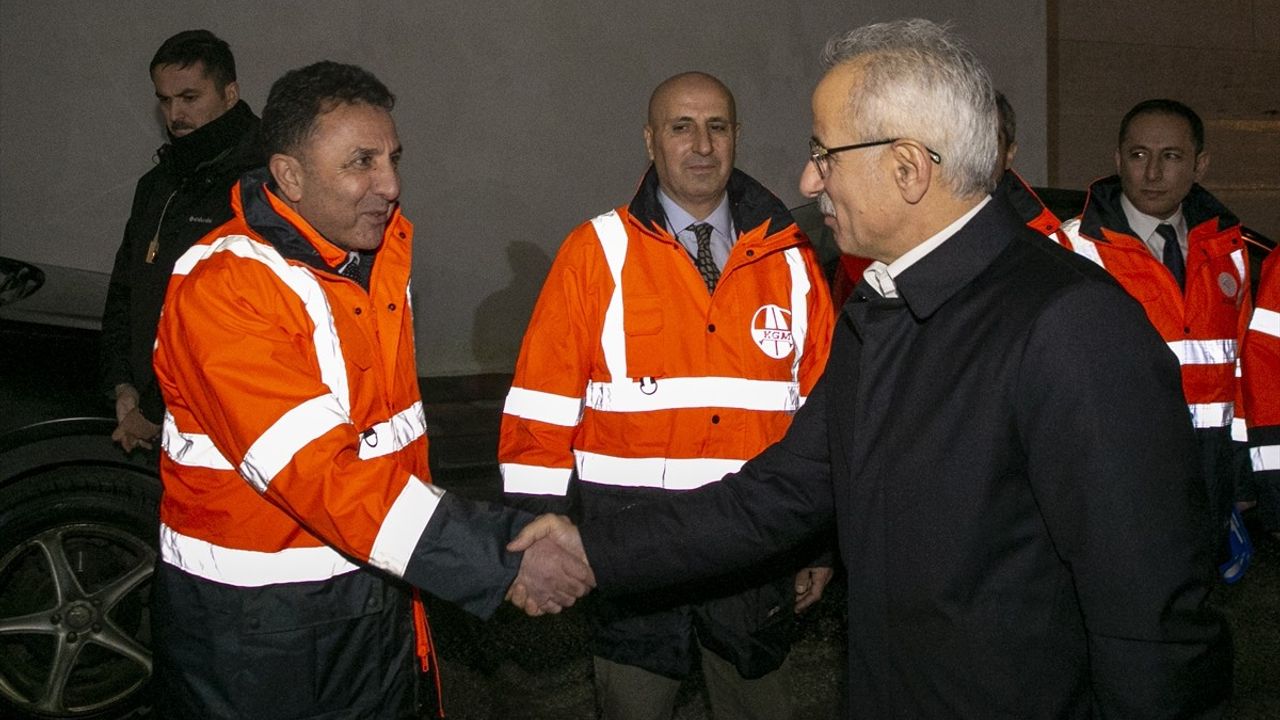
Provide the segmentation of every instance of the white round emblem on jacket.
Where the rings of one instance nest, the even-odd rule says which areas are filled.
[[[766,304],[757,309],[753,317],[751,325],[751,336],[759,348],[768,356],[775,359],[782,359],[794,351],[794,340],[790,325],[791,312],[774,304]]]
[[[1239,288],[1239,286],[1236,278],[1232,273],[1224,271],[1218,277],[1218,285],[1222,292],[1228,297],[1235,297]]]

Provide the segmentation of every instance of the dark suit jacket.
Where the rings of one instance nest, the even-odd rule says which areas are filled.
[[[1202,484],[1175,360],[1134,301],[1104,272],[1023,226],[1005,200],[996,197],[958,232],[896,279],[902,299],[885,300],[862,284],[842,312],[826,373],[784,439],[721,483],[582,527],[584,543],[602,591],[624,592],[731,571],[750,573],[752,563],[836,520],[841,554],[848,571],[849,716],[1011,718],[1212,716],[1221,712],[1230,689],[1231,650],[1224,622],[1203,605],[1214,577]]]

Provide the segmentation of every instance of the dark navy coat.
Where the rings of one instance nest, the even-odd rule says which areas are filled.
[[[901,299],[883,299],[863,282],[843,310],[825,375],[783,439],[726,481],[583,526],[583,539],[601,591],[619,593],[746,568],[835,520],[848,577],[848,716],[863,718],[1040,718],[1212,716],[1221,712],[1230,689],[1231,649],[1224,622],[1204,605],[1213,573],[1209,530],[1190,419],[1182,399],[1177,362],[1147,321],[1141,308],[1104,272],[1024,226],[1004,199],[996,197],[956,234],[896,278]]]

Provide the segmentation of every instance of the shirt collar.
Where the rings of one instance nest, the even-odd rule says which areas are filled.
[[[1187,234],[1186,222],[1180,204],[1173,214],[1163,220],[1143,213],[1134,206],[1127,196],[1122,191],[1120,201],[1123,211],[1130,228],[1139,239],[1147,244],[1160,224],[1166,223],[1173,226],[1179,238],[1185,238]],[[1164,239],[1161,239],[1161,247]]]
[[[887,265],[880,261],[874,261],[864,272],[864,279],[885,298],[898,298],[898,291],[894,280],[903,272],[943,244],[971,219],[991,200],[991,196],[987,195],[971,209],[937,233],[906,252],[892,263]]]
[[[729,209],[728,196],[727,192],[723,194],[719,203],[713,211],[704,219],[695,218],[667,195],[660,187],[656,193],[666,216],[669,225],[668,229],[675,235],[684,230],[690,225],[701,222],[711,224],[714,230],[726,238],[733,239],[732,230],[732,219]]]

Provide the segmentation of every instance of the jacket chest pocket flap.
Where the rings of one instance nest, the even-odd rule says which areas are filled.
[[[627,375],[633,378],[652,377],[663,377],[665,368],[664,358],[667,351],[664,341],[664,300],[658,295],[637,295],[626,298],[626,310],[624,320],[626,343]]]

